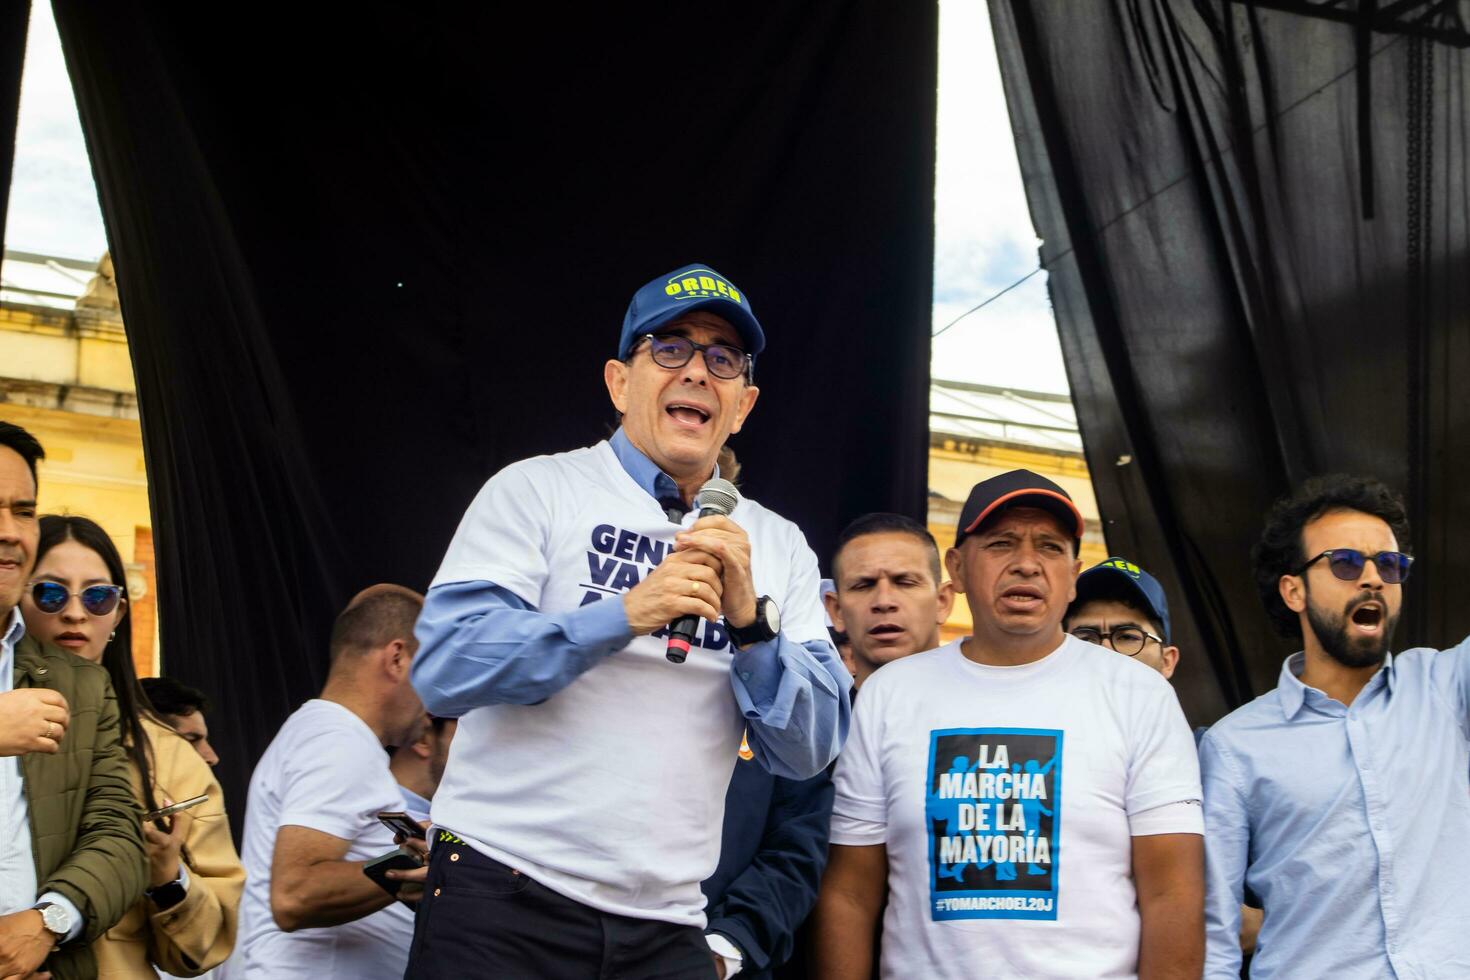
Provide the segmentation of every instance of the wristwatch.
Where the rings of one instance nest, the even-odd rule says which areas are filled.
[[[33,907],[41,913],[44,927],[55,936],[55,940],[58,944],[64,941],[70,933],[73,925],[73,918],[71,912],[64,906],[58,903],[50,902],[42,902]]]
[[[179,877],[156,888],[145,890],[145,896],[161,911],[169,909],[183,901],[187,893],[181,873]]]
[[[744,628],[737,628],[727,620],[724,621],[725,630],[736,645],[742,648],[775,638],[780,632],[781,622],[780,611],[774,600],[767,596],[760,596],[756,602],[756,613],[754,621]]]

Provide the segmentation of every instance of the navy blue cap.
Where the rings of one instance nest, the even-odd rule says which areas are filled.
[[[706,310],[728,320],[740,334],[745,352],[753,358],[765,348],[764,332],[751,310],[749,298],[727,279],[706,265],[695,263],[648,282],[634,294],[626,312],[618,347],[618,359],[626,359],[639,338],[690,312]]]
[[[1161,626],[1165,644],[1170,643],[1170,621],[1167,601],[1163,588],[1155,578],[1135,564],[1119,557],[1111,557],[1082,573],[1076,580],[1076,597],[1067,611],[1068,618],[1084,604],[1095,599],[1116,597],[1121,591],[1136,598]]]

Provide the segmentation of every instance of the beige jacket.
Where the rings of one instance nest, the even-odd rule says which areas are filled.
[[[228,958],[234,946],[238,914],[245,873],[231,836],[220,786],[193,747],[176,732],[144,716],[143,725],[152,747],[154,796],[161,806],[164,796],[176,802],[207,794],[210,800],[185,812],[192,818],[185,836],[188,884],[185,900],[161,912],[146,897],[139,900],[105,936],[94,944],[101,980],[130,980],[157,977],[152,964],[177,977],[198,976]],[[130,766],[134,795],[142,799],[140,774]]]

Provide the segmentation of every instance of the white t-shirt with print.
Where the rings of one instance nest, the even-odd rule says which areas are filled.
[[[362,862],[394,850],[393,834],[375,818],[378,811],[403,809],[403,797],[389,769],[389,759],[379,739],[362,719],[338,703],[316,699],[305,702],[285,723],[256,766],[250,782],[242,852],[247,881],[241,903],[237,946],[227,968],[230,980],[277,980],[281,978],[338,978],[402,980],[413,935],[413,914],[398,902],[363,918],[337,926],[283,932],[277,927],[270,910],[271,864],[278,830],[287,825],[306,827],[352,842],[343,859]]]
[[[725,799],[744,728],[731,686],[732,650],[722,628],[702,620],[686,663],[674,665],[665,658],[666,638],[637,636],[539,705],[502,704],[474,709],[461,717],[441,785],[432,802],[433,823],[461,837],[471,846],[584,905],[615,914],[703,927],[705,899],[700,887],[718,863]],[[661,506],[629,476],[606,441],[588,448],[520,461],[499,472],[484,486],[462,520],[433,584],[492,581],[543,612],[553,613],[620,596],[641,581],[662,560],[682,526],[671,524]],[[794,643],[825,639],[816,559],[796,526],[746,497],[730,516],[750,537],[755,590],[774,599],[782,612],[782,633]]]
[[[1193,739],[1171,686],[1158,672],[1123,655],[1068,637],[1058,649],[1035,664],[991,668],[965,658],[959,641],[886,665],[866,681],[856,702],[853,730],[836,768],[831,842],[842,845],[887,845],[889,896],[883,925],[881,970],[883,978],[991,976],[1097,978],[1136,978],[1140,927],[1131,868],[1131,835],[1203,832],[1199,771]]]

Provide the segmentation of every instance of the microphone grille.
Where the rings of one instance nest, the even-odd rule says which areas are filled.
[[[724,479],[714,478],[703,484],[697,496],[696,503],[701,510],[710,509],[727,516],[734,510],[740,499],[739,491],[732,483]]]

